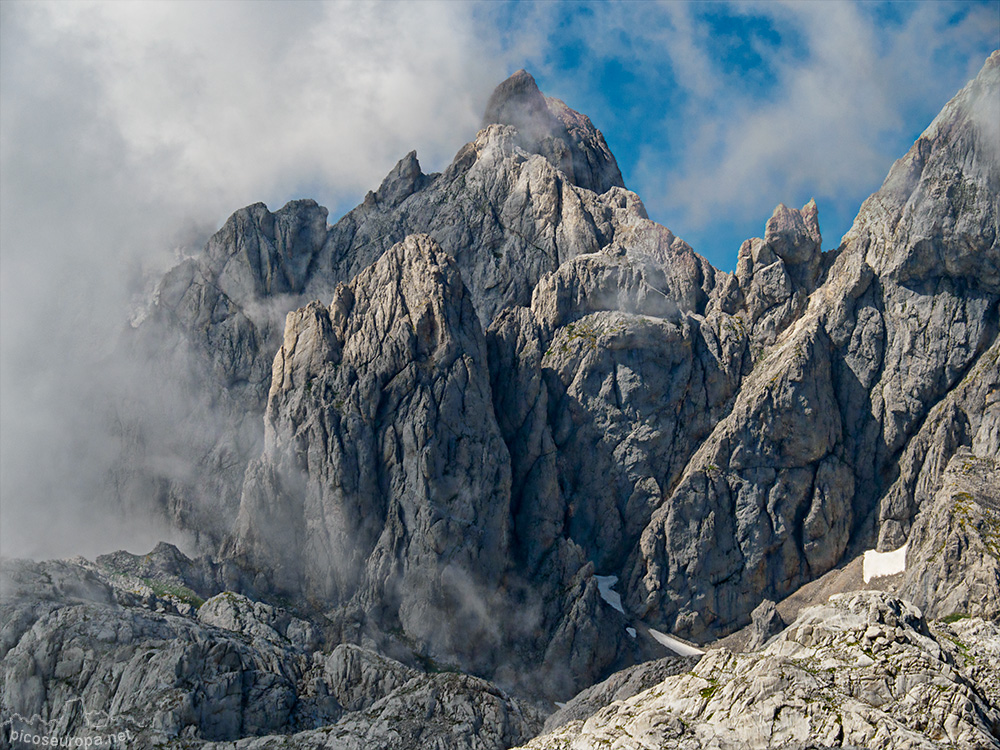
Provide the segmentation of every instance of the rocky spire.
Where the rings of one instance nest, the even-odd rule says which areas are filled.
[[[483,120],[482,128],[492,124],[511,125],[530,137],[551,134],[559,124],[549,111],[545,98],[532,75],[522,68],[497,86],[490,98]]]
[[[575,185],[601,193],[613,187],[624,187],[621,172],[602,135],[586,116],[574,111],[558,99],[544,97],[530,73],[521,68],[497,87],[490,98],[483,120],[483,128],[493,124],[508,125],[516,128],[519,134],[519,144],[527,151],[543,155],[555,166],[566,174]]]

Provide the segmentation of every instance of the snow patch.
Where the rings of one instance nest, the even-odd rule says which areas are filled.
[[[602,599],[624,615],[624,610],[622,606],[620,594],[614,591],[613,587],[618,581],[618,576],[593,576],[598,584],[599,592]]]
[[[634,639],[637,637],[637,632],[635,628],[630,627],[626,627],[626,631],[631,638]]]
[[[897,574],[906,571],[906,556],[907,544],[894,551],[882,553],[870,549],[864,553],[863,566],[863,581],[867,584],[872,578]]]
[[[651,628],[648,632],[662,645],[682,656],[691,656],[704,655],[704,651],[681,641],[673,637]]]

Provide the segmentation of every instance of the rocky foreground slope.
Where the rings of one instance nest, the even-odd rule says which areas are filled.
[[[776,209],[762,236],[743,243],[734,274],[719,272],[667,229],[650,221],[590,119],[543,95],[523,70],[499,86],[488,106],[483,128],[443,173],[424,175],[413,153],[335,226],[313,201],[240,209],[197,255],[169,272],[122,346],[156,365],[118,416],[123,449],[109,486],[126,508],[161,514],[191,535],[202,556],[191,559],[165,544],[142,558],[118,552],[95,561],[3,562],[2,741],[11,745],[25,727],[80,736],[120,727],[137,747],[513,747],[999,747],[997,615],[1000,610],[1000,315],[1000,53],[993,53],[978,77],[952,100],[864,206],[838,249],[823,252],[816,205]],[[850,574],[864,550],[905,545],[906,570],[878,584],[892,593],[827,594],[865,587]],[[780,612],[823,592],[784,632]],[[702,656],[686,641],[708,645],[728,635],[730,645]]]
[[[692,670],[637,693],[619,697],[585,719],[570,720],[523,746],[531,750],[586,750],[610,747],[740,750],[758,748],[862,747],[867,748],[988,748],[1000,745],[1000,709],[995,667],[1000,659],[1000,627],[977,618],[928,624],[914,606],[880,591],[833,595],[828,603],[809,609],[762,650],[737,654],[724,649],[709,651]]]

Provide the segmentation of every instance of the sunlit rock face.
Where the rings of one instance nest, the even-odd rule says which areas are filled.
[[[509,457],[492,412],[484,335],[454,261],[428,236],[415,235],[394,247],[350,284],[339,287],[329,308],[315,304],[290,314],[281,348],[275,359],[267,411],[264,455],[249,468],[230,552],[244,569],[260,570],[259,587],[308,596],[334,605],[355,600],[361,608],[377,608],[434,653],[496,647],[495,638],[488,638],[489,620],[478,618],[474,600],[488,597],[498,588],[510,547]]]
[[[1000,264],[999,52],[954,98],[864,205],[839,248],[823,251],[816,203],[775,209],[762,234],[742,244],[734,274],[719,272],[668,229],[650,220],[590,119],[543,95],[524,70],[502,83],[489,102],[482,128],[441,174],[423,174],[415,153],[406,155],[363,203],[330,227],[325,208],[303,199],[274,212],[259,204],[237,211],[199,254],[169,271],[125,345],[157,364],[120,418],[123,449],[111,482],[123,504],[161,514],[196,537],[202,556],[191,560],[167,544],[142,557],[119,552],[91,562],[4,563],[2,642],[3,715],[54,722],[61,731],[86,731],[88,711],[107,710],[145,747],[169,741],[193,747],[389,747],[504,748],[531,740],[556,701],[569,701],[529,747],[598,747],[619,737],[663,747],[990,746],[997,733],[998,509]],[[893,593],[858,593],[850,572],[864,551],[904,548],[900,572],[869,581]],[[749,652],[715,648],[702,658],[670,656],[664,643],[708,645],[731,633]],[[822,607],[782,619],[790,598],[817,589]]]
[[[679,483],[657,510],[634,557],[629,602],[633,608],[695,639],[709,639],[747,622],[761,595],[777,600],[832,568],[848,554],[875,540],[885,550],[903,546],[921,500],[933,497],[941,485],[941,474],[958,447],[989,444],[993,417],[987,402],[997,382],[995,345],[998,326],[998,245],[1000,173],[993,120],[986,116],[1000,87],[1000,55],[994,54],[977,77],[947,105],[906,156],[894,166],[881,190],[868,199],[834,257],[817,267],[810,205],[798,212],[778,207],[763,240],[744,245],[736,280],[723,289],[723,309],[737,309],[742,294],[755,365],[742,382],[733,406],[698,449]],[[752,291],[788,290],[788,309],[801,311],[787,323],[785,307],[771,307],[759,315]],[[803,304],[791,300],[822,272],[825,278]],[[752,328],[776,309],[780,326]],[[744,281],[759,268],[767,281]],[[775,267],[788,279],[771,285]],[[787,272],[789,260],[799,264],[796,273]]]
[[[428,233],[456,263],[484,329],[504,307],[529,304],[535,284],[569,257],[601,249],[628,218],[646,216],[640,200],[624,189],[619,170],[600,132],[584,117],[557,100],[546,100],[525,72],[501,85],[492,99],[483,130],[459,152],[443,174],[423,174],[415,152],[408,153],[359,206],[329,227],[326,210],[310,200],[293,201],[274,213],[261,203],[236,211],[198,257],[187,259],[161,279],[143,321],[125,343],[137,359],[153,362],[132,402],[117,415],[124,448],[112,489],[128,505],[153,503],[175,523],[195,533],[206,550],[214,548],[231,528],[239,503],[244,471],[262,449],[262,418],[269,390],[271,360],[282,341],[285,314],[315,299],[330,300],[338,283],[349,282],[409,234]],[[149,382],[157,383],[157,398],[147,399]],[[524,123],[540,118],[542,130]]]
[[[738,750],[743,749],[841,747],[931,749],[945,746],[995,748],[1000,720],[995,679],[985,683],[978,677],[1000,657],[1000,630],[995,624],[978,619],[928,625],[916,607],[883,592],[858,592],[833,596],[827,605],[811,608],[758,652],[736,653],[723,649],[709,651],[691,671],[665,678],[647,689],[623,692],[582,718],[571,720],[525,745],[524,750],[588,750],[612,746]]]

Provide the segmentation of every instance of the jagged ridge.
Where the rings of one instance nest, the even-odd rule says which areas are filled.
[[[121,491],[155,488],[156,499],[181,525],[196,526],[217,512],[222,522],[199,529],[210,546],[227,534],[221,561],[171,564],[185,588],[199,575],[208,597],[233,588],[263,599],[285,596],[302,607],[296,633],[316,621],[331,643],[362,643],[407,661],[472,670],[535,698],[567,696],[614,670],[658,653],[649,625],[704,642],[739,629],[762,600],[783,598],[876,543],[894,547],[911,536],[914,561],[947,560],[910,571],[900,585],[934,617],[961,606],[995,614],[1000,595],[995,552],[997,424],[998,169],[990,107],[1000,86],[1000,53],[993,54],[978,77],[951,102],[866,204],[838,250],[822,254],[815,203],[798,210],[779,206],[760,238],[743,243],[734,275],[719,273],[668,230],[649,221],[590,121],[542,94],[523,70],[501,85],[489,105],[484,128],[441,175],[423,175],[414,153],[404,158],[378,189],[332,228],[315,202],[296,202],[273,214],[260,205],[237,212],[204,252],[168,274],[133,346],[172,346],[188,371],[181,390],[205,394],[186,416],[211,403],[222,424],[186,448],[198,467],[183,479],[128,468],[157,446],[140,432],[123,464]],[[205,617],[262,638],[286,637],[292,620],[244,597],[204,604]],[[957,741],[995,731],[995,698],[980,692],[978,715],[962,717]],[[74,615],[32,604],[17,610],[13,641],[24,640],[24,624]],[[318,726],[331,722],[294,678],[283,691]],[[596,574],[619,576],[623,613],[603,602]],[[222,740],[207,717],[186,712],[171,725]],[[228,739],[273,729],[242,720],[219,731]],[[42,700],[37,692],[5,694],[5,711]],[[806,729],[807,742],[834,726],[824,719]],[[190,624],[178,624],[180,640],[201,638]],[[297,307],[314,294],[334,302]],[[302,734],[301,747],[325,740]],[[884,742],[883,728],[863,741]]]

